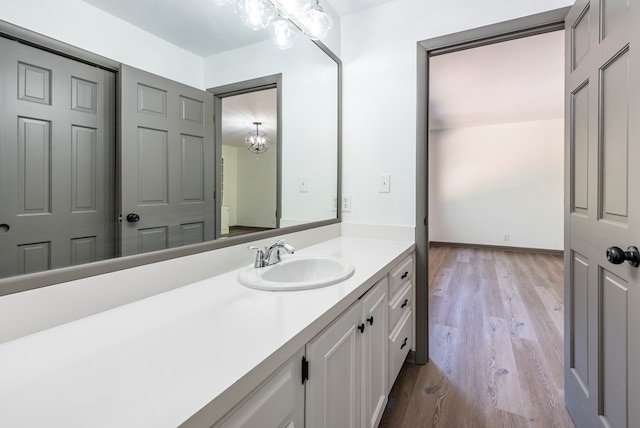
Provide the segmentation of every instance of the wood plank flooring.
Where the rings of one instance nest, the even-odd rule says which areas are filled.
[[[492,250],[446,247],[432,247],[430,251],[429,310],[430,362],[422,367],[406,362],[393,388],[380,427],[385,428],[449,427],[454,428],[506,427],[525,428],[574,427],[564,405],[563,358],[563,261],[561,256]]]

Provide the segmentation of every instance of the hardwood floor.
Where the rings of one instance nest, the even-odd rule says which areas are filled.
[[[385,428],[449,427],[453,428],[510,427],[574,427],[564,405],[563,358],[563,261],[561,256],[480,249],[432,247],[430,251],[429,310],[430,362],[423,366],[405,363],[391,393],[380,427]]]

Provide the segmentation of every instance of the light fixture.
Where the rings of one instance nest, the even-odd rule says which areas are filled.
[[[303,27],[303,30],[308,37],[313,40],[320,40],[326,36],[333,25],[333,20],[323,9],[319,4],[319,0],[316,0],[316,4],[311,7],[301,16],[300,21]]]
[[[265,29],[276,16],[276,10],[270,2],[263,0],[238,0],[235,10],[241,17],[245,26],[255,31]]]
[[[295,26],[287,19],[279,17],[270,24],[267,30],[274,46],[281,49],[287,49],[293,46],[298,35],[298,32]]]
[[[257,154],[261,154],[267,151],[270,145],[270,141],[268,135],[264,132],[259,130],[259,126],[262,125],[262,122],[252,122],[256,126],[256,130],[249,132],[245,138],[245,144],[248,150],[253,153]]]
[[[211,0],[216,4],[221,6],[236,2],[235,11],[241,18],[246,26],[254,30],[266,29],[274,45],[282,50],[293,46],[299,30],[312,40],[320,40],[326,36],[333,25],[333,19],[323,9],[319,4],[319,0]]]

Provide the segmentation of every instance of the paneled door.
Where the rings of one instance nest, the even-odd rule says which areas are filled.
[[[569,13],[566,22],[566,159],[567,165],[565,178],[567,198],[565,232],[565,392],[568,409],[578,427],[638,427],[640,423],[640,336],[636,330],[640,325],[640,270],[622,258],[636,259],[637,254],[626,249],[640,244],[640,144],[640,2],[627,0],[578,0]]]
[[[361,401],[362,387],[361,383],[362,369],[362,346],[361,339],[362,333],[358,327],[361,323],[361,316],[362,308],[360,303],[354,305],[342,315],[329,327],[317,337],[307,344],[306,351],[309,364],[308,379],[305,391],[305,428],[360,428],[362,413]]]
[[[114,256],[115,213],[114,202],[115,106],[115,73],[8,40],[0,37],[0,277],[14,276],[100,260]]]
[[[214,191],[214,164],[213,95],[209,93],[124,65],[121,70],[121,136],[122,217],[121,222],[122,255],[132,255],[211,240],[215,236]]]

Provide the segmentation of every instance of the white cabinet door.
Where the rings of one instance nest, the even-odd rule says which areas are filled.
[[[302,428],[304,424],[304,386],[301,381],[301,365],[304,354],[304,349],[300,349],[291,359],[233,410],[222,420],[214,425],[214,428]]]
[[[309,376],[306,386],[306,428],[360,428],[361,422],[361,386],[360,379],[362,370],[361,363],[361,315],[362,307],[359,301],[316,338],[307,345],[307,358],[309,362]]]
[[[363,428],[373,428],[377,427],[384,411],[387,400],[387,390],[388,358],[387,354],[388,322],[387,317],[388,295],[388,282],[386,277],[369,291],[362,300],[363,319],[365,326],[365,330],[362,336],[363,362],[362,368],[363,404]]]

